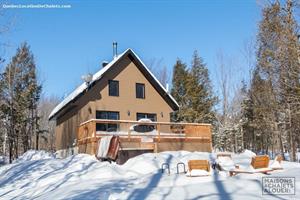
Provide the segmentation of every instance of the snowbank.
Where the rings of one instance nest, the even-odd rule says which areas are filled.
[[[255,153],[251,151],[246,149],[243,153],[240,154],[241,157],[251,158],[257,155]]]
[[[180,162],[186,163],[192,159],[207,159],[213,163],[216,154],[211,153],[179,151],[175,152],[149,153],[138,156],[129,160],[123,165],[111,164],[107,162],[100,162],[93,156],[84,154],[80,154],[68,157],[64,159],[57,159],[51,154],[41,151],[28,151],[18,161],[12,164],[0,167],[0,199],[104,199],[102,200],[111,199],[193,199],[204,198],[209,199],[239,199],[261,199],[261,185],[259,184],[263,175],[259,174],[252,175],[242,174],[235,177],[230,177],[225,173],[217,173],[213,171],[210,176],[200,177],[186,177],[184,173],[176,174],[176,165]],[[274,176],[289,176],[296,177],[296,186],[300,184],[300,163],[283,162],[284,171],[274,172]],[[233,154],[233,159],[234,163],[243,163],[245,167],[249,165],[251,158],[251,152],[245,152],[241,154]],[[169,163],[171,171],[170,175],[160,171],[162,163]],[[299,188],[297,188],[296,195],[300,194]]]
[[[30,161],[37,160],[50,159],[54,158],[54,155],[51,153],[41,150],[40,151],[34,150],[29,150],[26,152],[18,158],[15,162],[19,162]]]

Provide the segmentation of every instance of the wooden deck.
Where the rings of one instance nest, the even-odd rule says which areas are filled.
[[[120,139],[121,150],[149,150],[153,152],[172,151],[182,150],[211,152],[212,148],[211,124],[185,123],[157,122],[150,122],[152,123],[123,120],[108,120],[92,119],[80,124],[78,131],[78,139],[77,144],[79,148],[79,153],[95,154],[97,146],[97,142],[101,137],[111,135],[118,135]],[[114,132],[96,131],[96,124],[118,124],[118,130]],[[150,132],[142,133],[135,132],[130,129],[134,125],[152,125],[156,129]]]

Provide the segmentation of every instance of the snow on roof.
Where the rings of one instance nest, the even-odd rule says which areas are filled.
[[[104,73],[122,57],[129,51],[131,51],[139,61],[159,85],[165,92],[174,103],[179,107],[179,105],[176,101],[169,93],[164,87],[158,80],[151,72],[141,60],[133,50],[129,48],[122,53],[120,54],[116,57],[108,64],[93,75],[92,80],[90,83],[91,84],[96,81],[100,79]],[[49,116],[49,120],[50,120],[65,106],[79,95],[86,89],[88,85],[84,82],[72,92],[61,102],[53,109]]]
[[[66,105],[71,101],[74,99],[87,88],[87,84],[84,82],[71,93],[61,102],[53,109],[49,116],[49,120],[50,119]],[[92,83],[101,78],[103,73],[107,71],[113,64],[119,60],[119,58],[123,56],[129,49],[128,49],[119,55],[108,64],[93,75],[91,83]]]

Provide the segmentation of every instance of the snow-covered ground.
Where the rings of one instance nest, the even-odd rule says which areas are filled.
[[[0,167],[0,199],[99,199],[103,200],[107,199],[111,200],[116,199],[134,199],[138,200],[143,199],[216,199],[300,199],[300,163],[283,162],[284,171],[273,171],[271,175],[253,174],[240,174],[230,178],[227,173],[223,172],[219,173],[215,172],[210,176],[202,177],[188,177],[184,174],[176,174],[176,164],[179,162],[187,163],[188,160],[195,159],[207,159],[211,161],[215,160],[215,155],[207,153],[182,151],[144,154],[131,159],[123,165],[111,164],[104,162],[101,163],[92,156],[83,154],[72,156],[65,159],[57,159],[51,154],[44,152],[29,151],[18,160],[12,164]],[[262,176],[273,177],[271,176],[296,177],[296,195],[289,196],[285,195],[278,196],[262,195]],[[234,162],[242,166],[248,166],[253,152],[247,151],[245,153],[233,155]],[[166,162],[169,163],[171,168],[170,175],[160,172],[161,164]]]

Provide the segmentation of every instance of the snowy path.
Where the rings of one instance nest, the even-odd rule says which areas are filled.
[[[261,177],[267,175],[255,174],[243,174],[233,177],[229,177],[224,173],[215,173],[209,177],[187,177],[183,174],[176,174],[176,163],[181,161],[186,163],[189,159],[212,159],[213,155],[206,153],[193,153],[182,151],[180,152],[168,152],[156,154],[145,154],[129,160],[128,162],[121,166],[115,164],[103,163],[98,162],[94,157],[82,154],[62,159],[56,159],[52,158],[31,160],[22,160],[16,163],[4,166],[0,168],[0,199],[99,199],[103,200],[108,199],[168,199],[172,200],[177,199],[265,199],[300,199],[300,182],[300,163],[283,162],[284,171],[273,172],[271,176],[285,176],[296,177],[296,196],[278,196],[262,195]],[[170,163],[171,169],[171,175],[163,174],[159,171],[160,165],[164,162]],[[245,155],[234,155],[234,161],[240,163],[248,163],[250,158]]]

